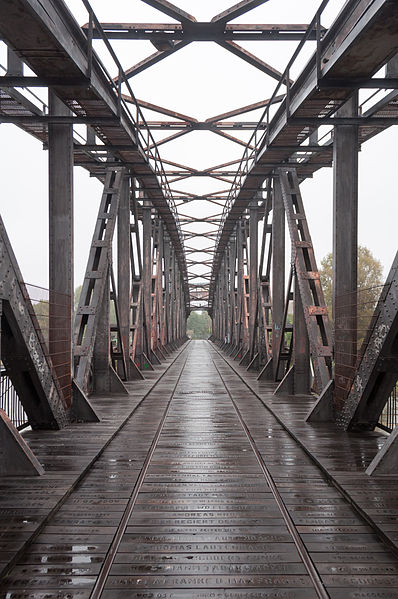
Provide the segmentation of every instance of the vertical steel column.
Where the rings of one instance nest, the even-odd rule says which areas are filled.
[[[274,177],[273,198],[272,239],[272,321],[273,325],[272,332],[272,352],[273,360],[272,364],[274,381],[278,379],[278,364],[276,358],[278,354],[283,332],[282,330],[284,314],[285,294],[285,215],[280,182],[279,177]]]
[[[237,258],[237,334],[236,339],[238,352],[241,350],[243,341],[242,337],[243,331],[243,284],[244,286],[243,277],[243,226],[242,219],[239,219],[237,226],[236,246]]]
[[[297,276],[294,279],[294,313],[293,336],[294,367],[293,372],[293,390],[294,394],[309,394],[311,390],[310,379],[310,348],[307,330]]]
[[[175,334],[177,342],[180,340],[181,334],[181,278],[176,257],[175,258],[175,271],[176,293],[176,297],[175,320]]]
[[[131,314],[130,319],[132,330],[132,339],[131,356],[136,366],[142,369],[144,368],[144,360],[143,356],[144,350],[143,311],[142,286],[142,263],[141,240],[137,207],[138,202],[137,197],[139,193],[137,180],[132,178],[131,185],[130,206],[134,221],[133,225],[130,225],[131,232],[130,245],[130,250],[131,254],[130,258],[132,286],[131,300]]]
[[[345,389],[351,378],[356,359],[357,347],[356,330],[357,326],[356,303],[357,279],[357,242],[358,220],[358,125],[345,125],[334,127],[333,172],[333,182],[334,186],[333,195],[333,312],[335,332],[335,370],[334,379],[335,383],[334,400],[335,410],[340,411],[343,406],[345,398]],[[338,111],[337,116],[342,117],[358,116],[358,98],[357,94]]]
[[[230,319],[230,305],[229,282],[229,247],[228,245],[224,251],[224,262],[223,285],[223,340],[222,338],[223,343],[227,344],[229,339]]]
[[[171,298],[171,246],[170,239],[167,233],[165,231],[164,236],[164,274],[165,296],[164,300],[165,304],[165,338],[166,346],[168,346],[172,341],[171,331],[172,327]]]
[[[18,56],[11,48],[7,47],[7,76],[23,76],[23,63]]]
[[[258,193],[256,197],[249,207],[249,237],[250,241],[249,268],[249,291],[250,293],[249,304],[249,362],[253,359],[256,348],[256,338],[258,327],[258,240]]]
[[[218,338],[223,344],[225,340],[225,314],[224,310],[225,306],[224,304],[225,282],[225,253],[221,261],[218,279],[217,291],[218,293],[218,324],[219,328],[218,333]]]
[[[224,253],[221,266],[220,279],[221,279],[220,298],[221,333],[220,336],[222,343],[226,343],[227,319],[227,279],[226,256],[226,250],[224,250]]]
[[[149,359],[151,359],[152,343],[152,229],[151,206],[149,201],[144,200],[142,209],[143,213],[143,260],[142,283],[143,305],[144,319],[143,317],[144,329],[144,351]]]
[[[231,284],[232,306],[232,318],[231,327],[232,331],[231,342],[231,347],[232,349],[237,346],[238,341],[237,336],[238,332],[237,313],[238,306],[237,287],[237,230],[236,228],[232,236],[231,247]]]
[[[94,374],[93,387],[95,392],[100,393],[111,392],[110,371],[110,282],[109,265],[104,275],[105,281],[103,299],[99,308],[99,317],[94,346],[93,361],[93,370]]]
[[[158,239],[158,246],[156,268],[156,292],[157,296],[156,300],[156,304],[158,312],[157,323],[158,328],[157,335],[158,342],[161,352],[165,342],[165,337],[164,320],[165,316],[164,311],[165,307],[164,302],[163,277],[164,269],[164,246],[163,225],[161,220],[159,218]]]
[[[176,310],[177,306],[176,293],[176,269],[175,250],[173,246],[171,246],[171,256],[170,263],[171,271],[170,275],[171,291],[171,298],[170,300],[171,304],[170,308],[171,312],[170,327],[170,333],[172,342],[176,344],[177,338],[176,325],[177,321],[177,317]]]
[[[110,249],[109,256],[109,262],[104,274],[105,280],[103,298],[99,308],[99,316],[94,345],[93,361],[94,381],[93,379],[94,391],[101,394],[115,393],[128,394],[128,392],[119,376],[113,368],[110,361],[110,348],[111,342],[110,319],[110,286],[112,257],[112,253]]]
[[[218,324],[219,320],[218,297],[218,280],[216,279],[215,283],[213,299],[213,303],[212,326],[212,331],[214,336],[216,340],[219,340],[219,328]]]
[[[233,333],[233,328],[234,310],[233,306],[234,298],[233,294],[232,273],[232,244],[231,239],[227,246],[226,263],[227,267],[226,272],[227,297],[226,314],[226,324],[227,322],[226,334],[227,338],[226,341],[228,345],[231,344]]]
[[[131,270],[130,263],[130,188],[130,177],[126,174],[123,179],[119,202],[117,226],[117,270],[118,302],[120,329],[120,334],[122,341],[122,347],[119,351],[123,352],[126,368],[127,381],[131,378],[130,365],[130,295],[131,291],[130,274]]]
[[[49,322],[49,349],[53,364],[67,405],[71,406],[73,304],[74,297],[73,278],[73,129],[71,124],[48,124],[49,173],[49,285],[50,289]],[[52,116],[70,116],[71,112],[59,99],[54,93],[49,91],[49,111]]]

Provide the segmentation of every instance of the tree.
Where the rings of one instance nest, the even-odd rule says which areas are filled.
[[[211,320],[207,312],[203,311],[203,312],[192,311],[187,321],[187,332],[192,331],[192,339],[206,339],[210,336],[211,332]]]
[[[46,300],[40,300],[40,301],[32,303],[33,309],[41,332],[46,342],[48,342],[49,338],[49,302]]]
[[[380,261],[375,258],[369,249],[363,246],[358,246],[358,297],[357,299],[358,311],[357,315],[358,319],[357,327],[358,331],[358,341],[361,342],[369,325],[381,291],[383,269]],[[321,262],[320,277],[326,302],[330,318],[332,315],[332,305],[333,301],[332,278],[333,267],[332,258],[332,253],[328,253]]]
[[[74,292],[74,313],[76,313],[79,303],[82,287],[82,285],[81,285],[77,287],[76,288]]]

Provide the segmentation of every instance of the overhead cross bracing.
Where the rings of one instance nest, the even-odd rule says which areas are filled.
[[[0,3],[1,51],[8,51],[0,87],[0,121],[17,125],[43,143],[48,155],[49,197],[49,289],[28,290],[4,225],[0,219],[0,399],[11,398],[10,420],[0,408],[1,485],[7,496],[0,498],[1,562],[8,594],[69,595],[84,598],[152,595],[192,597],[216,596],[352,597],[362,593],[393,598],[397,581],[398,319],[398,252],[385,281],[358,292],[358,152],[363,143],[398,122],[398,2],[390,0],[335,0],[303,3],[278,1],[247,0],[230,7],[226,0],[211,2],[144,0],[96,2],[95,12],[87,0],[11,0]],[[74,166],[82,167],[102,184],[92,238],[88,218],[83,232],[91,242],[83,282],[75,297],[74,271]],[[333,169],[332,270],[328,299],[316,255],[316,234],[326,235],[329,224],[320,201],[315,208],[324,220],[314,235],[305,180],[330,165]],[[187,343],[187,313],[205,308],[211,316],[211,340]],[[395,180],[386,199],[375,193],[371,203],[372,241],[376,235],[379,212],[391,221]],[[368,322],[359,322],[361,296]],[[18,176],[28,166],[18,159]],[[4,193],[10,205],[16,195]]]
[[[157,100],[152,101],[131,98],[131,91],[134,87],[134,77],[176,51],[195,41],[209,39],[258,70],[260,76],[272,82],[280,78],[282,72],[239,45],[239,36],[250,35],[257,40],[289,41],[302,39],[307,29],[306,23],[271,25],[229,23],[236,18],[248,18],[247,13],[266,2],[241,2],[212,17],[206,24],[169,3],[148,3],[170,19],[178,20],[177,24],[153,25],[157,33],[160,29],[167,38],[149,35],[148,23],[136,24],[136,28],[145,33],[157,49],[156,53],[131,66],[123,65],[123,76],[120,71],[114,74],[115,87],[121,85],[123,107],[132,104],[133,112],[138,104],[142,112],[137,117],[137,123],[144,136],[150,131],[151,139],[146,145],[146,152],[154,154],[157,164],[162,157],[163,170],[167,183],[161,178],[160,182],[163,192],[170,195],[176,203],[189,203],[190,207],[184,207],[185,212],[195,214],[194,219],[188,213],[180,220],[184,239],[200,249],[205,238],[213,244],[220,221],[220,216],[240,159],[241,148],[245,147],[248,135],[257,125],[258,114],[267,104],[266,98],[244,106],[235,106],[218,114],[199,118],[171,109],[174,99],[172,92],[167,107],[159,106]],[[24,78],[17,72],[9,72],[3,80],[2,122],[15,122],[46,142],[45,124],[49,118],[36,104],[20,98],[14,87],[20,84],[41,85],[58,83],[55,73],[34,56],[30,64],[36,71],[37,77]],[[107,112],[94,116],[76,101],[68,103],[72,109],[78,108],[75,123],[97,124],[96,131],[102,130],[99,143],[82,145],[78,139],[75,145],[75,164],[89,169],[92,174],[101,176],[103,172],[103,159],[112,146],[112,155],[138,170],[133,158],[127,154],[129,141],[105,137],[110,130],[105,121],[109,117]],[[226,159],[199,167],[186,161],[169,160],[168,155],[173,153],[173,142],[181,138],[188,141],[186,154],[190,153],[190,144],[186,134],[207,131],[230,143],[220,144],[214,141],[220,155],[226,154]],[[89,39],[94,38],[93,46],[100,56],[104,56],[103,37],[113,43],[116,31],[126,28],[130,31],[132,24],[97,22],[94,17],[87,20],[82,29]],[[207,306],[208,300],[209,264],[205,271],[203,265],[188,265],[189,274],[186,280],[202,286],[201,301],[192,302],[192,306]],[[84,75],[73,70],[74,81],[70,70],[68,85],[70,91],[72,85],[77,98],[87,82]],[[140,170],[139,175],[147,188],[152,174]],[[203,182],[204,194],[192,189],[193,184],[196,188],[199,176]],[[81,43],[80,34],[73,24],[72,37]],[[208,212],[202,225],[195,213]],[[272,99],[275,103],[280,103],[283,93]],[[308,34],[311,40],[315,39],[315,29]],[[126,89],[126,80],[133,86],[130,90]],[[102,46],[94,41],[100,37]],[[184,40],[178,39],[181,33],[185,36]],[[132,50],[136,45],[127,44]],[[79,15],[83,13],[73,6]],[[29,64],[29,57],[25,52],[25,57]],[[230,98],[228,104],[234,106]],[[202,198],[209,200],[204,204]],[[67,27],[72,27],[70,20]],[[195,47],[200,50],[200,44]]]
[[[309,133],[317,129],[317,119],[323,117],[322,124],[332,126],[333,113],[354,88],[393,85],[393,81],[369,80],[388,54],[388,49],[375,54],[363,71],[347,70],[339,81],[337,64],[330,72],[329,50],[355,25],[356,12],[364,8],[360,2],[349,3],[329,31],[324,25],[324,7],[333,9],[337,15],[341,2],[322,3],[318,21],[303,23],[267,23],[267,14],[275,19],[275,3],[249,0],[222,9],[217,15],[197,16],[168,2],[141,2],[148,6],[148,15],[161,18],[141,22],[108,20],[103,7],[97,5],[90,19],[90,4],[71,3],[71,7],[82,24],[82,31],[66,18],[68,32],[79,46],[87,37],[100,58],[110,53],[122,57],[109,67],[109,77],[113,79],[115,90],[120,89],[120,109],[136,112],[136,124],[142,138],[139,142],[157,171],[161,192],[154,203],[164,212],[180,262],[186,286],[186,303],[194,307],[212,306],[214,283],[218,272],[219,260],[234,224],[255,190],[266,189],[266,177],[279,166],[292,161],[297,164],[301,180],[324,166],[331,166],[332,148],[328,140],[308,144]],[[232,107],[215,115],[190,114],[189,110],[174,109],[184,83],[183,77],[179,86],[169,84],[168,57],[178,52],[196,52],[195,70],[200,66],[201,46],[212,41],[213,53],[223,52],[240,59],[241,63],[256,71],[261,92],[248,105],[233,106],[236,91],[232,85],[228,95],[214,83],[210,89],[220,105]],[[75,164],[89,169],[93,175],[104,176],[103,161],[115,159],[133,168],[153,198],[157,194],[152,172],[136,164],[139,151],[132,155],[130,138],[112,137],[112,109],[94,113],[79,99],[87,85],[89,72],[82,70],[76,53],[74,69],[64,66],[62,81],[67,88],[56,87],[75,111],[74,122],[94,126],[99,135],[97,143],[75,143]],[[15,122],[44,141],[49,116],[15,85],[58,85],[57,73],[40,58],[23,50],[22,54],[36,71],[36,77],[25,77],[17,71],[8,72],[2,83],[1,122]],[[316,79],[308,66],[295,85],[293,79],[305,63],[297,61],[284,71],[285,60],[276,66],[264,60],[264,49],[272,42],[283,42],[290,55],[293,43],[302,45],[306,53],[322,47],[322,56],[316,51]],[[359,124],[360,143],[392,124],[376,118],[395,117],[395,91],[365,109]],[[212,268],[203,258],[207,251],[191,255],[189,264],[184,265],[182,240],[198,250],[214,247],[215,255]],[[209,141],[207,155],[214,145],[214,162],[198,153],[195,147],[204,134]],[[271,139],[267,126],[270,119],[270,132],[276,122],[277,106],[282,116],[289,112],[288,122],[279,123],[278,139]],[[162,196],[166,196],[172,213],[175,205],[181,214],[176,228],[181,227],[181,235],[177,235],[172,216],[166,217],[167,207],[163,207]],[[152,98],[137,99],[132,96],[137,87],[151,90]],[[302,105],[303,98],[295,105],[296,89],[306,92],[309,109]],[[393,19],[389,2],[375,19]],[[160,75],[168,88],[161,93],[151,85]],[[129,56],[144,54],[154,45],[157,51],[144,56],[134,65]],[[342,62],[356,49],[343,48]],[[206,94],[206,81],[204,77],[199,94]],[[315,89],[320,101],[310,96],[311,86]],[[197,285],[201,286],[201,302],[197,300]],[[158,97],[164,98],[165,107],[159,105]],[[365,36],[371,25],[365,20]],[[255,166],[261,154],[261,166]],[[118,106],[113,106],[113,114],[119,110]],[[121,15],[130,14],[123,8]],[[195,9],[202,15],[207,11]],[[360,46],[360,35],[355,41]],[[213,285],[209,290],[209,277]],[[268,99],[263,96],[266,88]]]
[[[230,300],[226,313],[236,329],[236,348],[250,364],[256,356],[258,368],[269,358],[279,302],[271,302],[270,275],[271,248],[276,242],[276,227],[269,222],[278,183],[284,175],[301,182],[320,169],[337,163],[334,139],[339,127],[351,126],[353,155],[361,144],[397,122],[396,8],[391,0],[322,1],[309,24],[263,25],[278,3],[245,1],[224,9],[216,16],[197,17],[167,2],[140,2],[138,6],[149,5],[149,14],[163,14],[167,22],[151,24],[149,18],[140,24],[122,18],[129,10],[120,11],[120,22],[110,21],[103,5],[95,14],[87,0],[72,5],[81,27],[63,2],[47,0],[45,14],[27,0],[17,0],[10,11],[1,6],[3,36],[9,47],[7,70],[1,81],[0,120],[16,124],[49,146],[56,127],[74,127],[73,162],[104,182],[124,168],[130,181],[130,210],[127,234],[135,238],[138,264],[133,265],[131,299],[125,289],[126,307],[134,312],[129,330],[133,357],[142,326],[145,330],[146,351],[141,347],[140,360],[158,360],[170,332],[180,337],[188,311],[207,307],[213,318],[213,330],[225,333],[219,317]],[[102,295],[115,297],[115,280],[109,288],[98,281],[96,269],[86,267],[85,296],[77,311],[82,327],[75,335],[80,355],[92,356],[84,335],[98,321]],[[319,344],[329,362],[317,386],[324,386],[331,374],[332,344],[321,292],[307,294],[310,328],[315,315],[320,329],[313,328],[312,357],[321,360]],[[111,278],[111,262],[98,247],[111,249],[115,215],[100,211],[91,250],[93,265],[101,264]],[[212,44],[203,66],[197,59],[175,70],[182,80],[175,81],[165,66],[191,50],[188,59],[202,57],[201,50],[210,38]],[[266,58],[267,48],[280,43],[279,49],[296,47],[290,61],[272,65]],[[256,85],[247,85],[242,96],[235,73],[240,65],[257,75]],[[299,230],[290,231],[295,243],[312,245],[303,208]],[[124,193],[122,183],[115,188],[113,202],[105,184],[103,204],[117,211]],[[361,89],[370,89],[367,97],[349,113],[345,107]],[[319,281],[315,256],[301,280]],[[48,105],[42,105],[35,89],[47,85],[52,91]],[[260,326],[267,350],[258,358],[256,350]],[[289,366],[291,354],[279,348],[275,360]],[[255,253],[260,233],[253,220],[262,221],[261,257]],[[242,22],[261,11],[262,25]],[[243,30],[253,36],[249,45],[235,36]],[[228,73],[219,58],[229,56],[234,70]],[[116,36],[117,32],[141,30],[142,36]],[[125,374],[128,361],[127,350],[120,366]],[[112,235],[102,240],[104,221]],[[176,322],[170,325],[165,313],[176,315]],[[23,62],[31,68],[35,75],[24,74]],[[85,136],[75,128],[80,124],[88,128]],[[238,297],[228,299],[225,285]],[[204,101],[211,94],[211,114]],[[387,64],[385,78],[376,72]],[[56,107],[56,96],[68,107]],[[21,22],[28,32],[28,40],[21,32]],[[89,363],[83,378],[88,385]],[[237,102],[238,97],[250,98],[250,102]],[[120,273],[124,273],[120,249]],[[155,44],[156,53],[146,53]],[[131,65],[132,54],[139,62]]]

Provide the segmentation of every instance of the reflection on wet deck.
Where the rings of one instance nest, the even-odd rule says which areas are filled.
[[[131,396],[94,400],[103,417],[101,424],[76,425],[60,432],[29,432],[29,441],[46,465],[46,475],[32,479],[3,479],[0,510],[1,527],[0,558],[3,564],[11,563],[4,573],[1,597],[51,599],[101,597],[108,599],[144,597],[181,598],[311,598],[398,597],[398,555],[381,541],[381,533],[388,535],[392,544],[397,538],[398,486],[392,477],[367,478],[363,471],[384,438],[376,434],[354,435],[332,431],[329,427],[307,425],[304,420],[311,398],[275,398],[272,385],[259,382],[231,361],[232,366],[207,342],[192,342],[145,381],[130,384]],[[326,472],[374,522],[368,524],[337,487],[325,476]],[[133,414],[127,417],[165,369],[169,368]],[[255,393],[276,413],[267,410]]]

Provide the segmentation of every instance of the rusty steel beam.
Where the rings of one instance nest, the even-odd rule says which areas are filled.
[[[269,105],[270,101],[271,100],[267,99],[262,101],[258,102],[223,113],[209,118],[204,121],[207,123],[215,123],[225,119],[231,118],[235,116],[241,115],[261,108],[264,108]],[[284,99],[285,95],[280,95],[272,99],[271,104],[279,103]]]
[[[151,151],[152,149],[160,147],[160,146],[170,142],[183,136],[191,132],[191,128],[187,128],[187,129],[180,131],[169,136],[161,140],[160,140],[153,144],[148,147]]]
[[[1,340],[1,355],[3,363],[28,418],[30,426],[34,429],[60,429],[70,423],[70,413],[67,408],[59,383],[45,344],[37,318],[21,275],[17,261],[3,223],[0,216],[0,275],[2,283],[0,306],[2,319],[0,324]]]
[[[222,131],[218,129],[213,128],[209,130],[218,135],[246,148],[248,144],[244,141],[232,136],[224,131]],[[250,145],[249,148],[254,150],[254,146]]]
[[[310,344],[314,375],[314,385],[318,394],[322,392],[331,380],[332,368],[332,338],[331,329],[314,251],[300,191],[297,173],[293,168],[280,168],[278,172],[287,221],[292,245],[292,267],[297,278],[302,305]]]
[[[236,18],[257,7],[263,4],[269,0],[241,0],[241,1],[227,9],[221,13],[213,17],[211,21],[213,23],[225,23]]]
[[[137,99],[136,101],[140,107],[145,108],[152,111],[183,121],[195,123],[199,121],[194,118],[181,113],[143,100]],[[133,99],[128,94],[123,94],[122,96],[125,101],[129,103],[134,103]]]
[[[266,125],[261,123],[259,127],[257,121],[206,121],[202,122],[196,121],[197,122],[174,121],[147,121],[147,125],[153,130],[172,130],[191,129],[192,131],[199,130],[210,130],[213,128],[224,130],[230,129],[245,130],[253,130],[258,127],[260,130],[266,130]],[[143,123],[137,123],[142,127]]]
[[[377,127],[386,128],[398,121],[397,110],[388,113],[392,117],[375,117],[375,121],[362,117],[348,119],[330,118],[352,94],[355,89],[354,78],[370,78],[396,53],[397,39],[395,26],[398,22],[398,4],[386,1],[376,4],[372,2],[372,10],[358,10],[353,18],[351,3],[346,3],[335,22],[330,27],[323,38],[320,55],[314,54],[296,82],[290,89],[289,97],[284,100],[274,115],[269,115],[269,128],[263,136],[258,135],[254,167],[247,176],[238,177],[231,189],[225,218],[219,232],[215,254],[210,295],[210,309],[215,283],[223,253],[233,229],[252,194],[275,169],[269,165],[270,148],[275,145],[284,147],[301,145],[313,131],[323,124],[342,125],[359,125],[361,139],[366,140],[365,127],[369,129],[371,138],[377,131]],[[316,170],[332,163],[329,150],[315,163],[310,160],[303,166],[297,165],[300,180],[312,175]],[[352,80],[353,88],[330,88],[327,92],[319,87],[319,81],[325,78],[343,78],[348,82]],[[286,163],[293,154],[287,148],[277,158]],[[247,145],[247,150],[251,150],[253,139]],[[246,151],[249,157],[253,157],[253,152]],[[311,114],[311,118],[304,115]]]
[[[93,368],[95,373],[94,388],[97,392],[126,391],[120,379],[111,366],[110,351],[110,324],[109,320],[110,304],[111,251],[125,172],[125,168],[120,167],[116,169],[108,168],[106,176],[103,191],[96,221],[85,274],[75,318],[74,329],[74,375],[77,386],[85,393],[92,392],[90,376]]]
[[[230,40],[241,41],[291,41],[303,39],[309,25],[303,24],[226,24],[220,27],[220,23],[205,22],[191,23],[185,27],[178,23],[120,23],[102,22],[101,26],[108,39],[123,40],[148,40],[157,45],[167,46],[176,41],[184,39],[189,42],[196,41],[226,41]],[[102,34],[94,27],[93,32],[93,39],[100,39]],[[315,41],[316,37],[315,28],[308,38]],[[81,28],[88,33],[88,22]]]
[[[217,42],[220,46],[227,50],[236,56],[240,58],[278,81],[282,78],[282,73],[268,64],[263,61],[250,52],[240,46],[236,43],[232,41],[226,41],[224,42]],[[289,80],[290,85],[292,85],[294,81]]]
[[[162,12],[172,18],[184,24],[188,24],[196,22],[196,18],[166,0],[141,0],[145,3]]]
[[[125,70],[125,77],[129,79],[142,72],[148,68],[159,62],[168,56],[172,54],[186,46],[190,42],[180,41],[176,41],[172,46],[165,50],[159,50],[144,59],[135,65]],[[117,76],[114,80],[116,84],[119,79]]]

